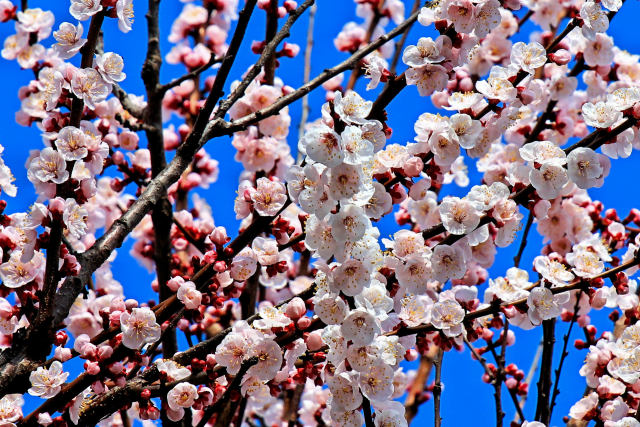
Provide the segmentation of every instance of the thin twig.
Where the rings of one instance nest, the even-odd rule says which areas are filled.
[[[278,112],[284,107],[301,98],[312,90],[318,87],[331,78],[353,67],[353,65],[370,53],[399,35],[418,18],[419,11],[417,11],[392,30],[377,39],[366,46],[360,49],[343,62],[333,67],[326,70],[310,81],[296,90],[284,96],[270,106],[248,115],[231,123],[217,121],[210,124],[207,134],[207,138],[231,134],[249,125],[257,122]]]
[[[304,55],[304,61],[303,84],[307,84],[310,80],[312,52],[313,46],[313,36],[315,20],[315,16],[317,9],[317,5],[313,4],[309,10],[309,19],[308,23],[306,45]],[[303,139],[305,127],[310,112],[308,94],[307,94],[302,97],[301,116],[298,134],[298,140]],[[302,159],[302,152],[299,152],[297,156],[297,163],[300,163]]]
[[[158,88],[158,92],[164,93],[173,88],[188,80],[191,80],[199,76],[214,65],[222,62],[223,57],[216,57],[212,55],[209,61],[205,64],[179,77],[174,79],[167,83],[162,85]]]
[[[556,403],[556,399],[559,393],[559,381],[564,362],[569,353],[567,350],[569,339],[574,325],[577,320],[579,308],[580,300],[583,294],[583,290],[582,289],[577,292],[576,301],[568,329],[563,338],[563,346],[558,366],[555,372],[555,379],[551,399],[548,418],[551,419],[554,407]]]
[[[517,253],[514,259],[514,266],[519,267],[522,255],[527,244],[527,240],[530,229],[533,222],[534,216],[530,210],[528,217],[526,225],[523,233],[522,240]]]
[[[543,346],[543,341],[541,341],[538,346],[535,354],[525,379],[525,384],[530,384],[534,376],[537,369],[540,358],[542,354]],[[515,414],[513,421],[515,424],[519,421],[524,422],[526,417],[520,416],[520,411]],[[519,404],[519,407],[523,410],[526,403],[528,394],[521,397]]]
[[[434,361],[435,371],[435,380],[433,389],[434,407],[434,427],[440,427],[442,422],[442,418],[440,414],[441,398],[442,389],[441,378],[442,374],[443,350],[440,348],[436,357]]]
[[[395,74],[396,68],[400,58],[402,51],[407,39],[412,26],[409,26],[403,33],[402,37],[399,39],[395,45],[394,54],[389,70],[391,74]],[[412,15],[414,13],[420,8],[421,0],[415,0],[411,12]]]

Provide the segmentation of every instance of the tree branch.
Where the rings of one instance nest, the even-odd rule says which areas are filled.
[[[440,348],[436,357],[434,361],[435,371],[435,378],[433,390],[434,406],[434,427],[440,427],[442,422],[442,418],[440,414],[440,405],[442,389],[441,376],[442,374],[443,350]]]

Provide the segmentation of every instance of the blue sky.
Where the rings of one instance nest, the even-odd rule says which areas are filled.
[[[445,354],[443,366],[444,391],[442,398],[444,425],[464,425],[471,421],[477,426],[494,425],[493,387],[481,382],[482,369],[479,363],[471,360],[468,352],[459,353],[454,350]],[[21,107],[17,95],[18,88],[29,83],[32,73],[19,69],[18,63],[0,60],[0,68],[5,86],[0,112],[4,118],[0,142],[5,148],[4,159],[16,176],[19,189],[17,198],[9,199],[8,212],[24,211],[34,200],[32,187],[26,178],[24,164],[30,149],[42,147],[38,129],[21,127],[13,121],[13,114]],[[226,226],[230,236],[236,235],[238,225],[232,207],[242,166],[233,159],[235,152],[228,137],[209,142],[206,148],[220,163],[220,178],[206,191],[199,191],[213,207],[215,224]],[[144,90],[139,75],[146,48],[146,1],[136,0],[134,4],[136,20],[130,33],[121,34],[115,21],[108,19],[104,26],[105,51],[115,51],[123,56],[128,77],[121,85],[130,93],[143,94]],[[336,52],[332,41],[345,23],[351,20],[361,22],[355,15],[355,5],[352,1],[318,0],[312,63],[312,76],[345,59],[348,55]],[[603,188],[590,191],[591,196],[602,201],[606,207],[616,207],[621,217],[625,216],[637,200],[636,169],[640,164],[640,154],[634,152],[630,158],[612,161],[612,170]],[[389,106],[390,125],[394,131],[390,143],[404,143],[414,138],[413,123],[421,113],[434,110],[428,98],[420,97],[414,87],[409,87]],[[144,301],[157,296],[150,291],[149,284],[153,277],[127,255],[132,241],[127,241],[113,264],[115,277],[124,285],[126,295]],[[586,382],[577,373],[587,352],[573,350],[567,359],[560,384],[561,391],[551,425],[563,425],[562,418],[574,402],[581,397]],[[633,53],[640,53],[640,44],[632,28],[640,13],[640,2],[628,0],[608,30],[618,46]],[[516,363],[522,370],[528,370],[541,337],[541,328],[530,331],[517,330],[517,344],[507,350],[507,363]],[[258,59],[250,50],[251,41],[264,39],[264,12],[256,9],[232,73],[236,78]],[[181,11],[183,2],[164,0],[161,5],[161,43],[163,55],[172,47],[167,38],[172,21]],[[293,59],[283,58],[277,74],[288,86],[297,87],[302,85],[303,54]],[[56,17],[55,29],[63,21],[76,22],[68,15],[68,1],[43,1],[29,0],[29,6],[52,10]],[[490,272],[492,276],[502,275],[511,266],[517,243],[500,251]],[[540,248],[541,240],[533,228],[529,245],[522,258],[522,267],[527,269]],[[292,122],[289,143],[294,151],[297,144],[297,126],[300,115],[300,102],[290,107]],[[413,425],[431,425],[433,421],[433,404],[428,402],[421,407]],[[304,48],[307,22],[306,15],[294,25],[291,40]],[[318,117],[325,91],[321,90],[310,95],[311,119]],[[182,73],[183,67],[164,64],[161,73],[162,81],[166,82]],[[390,215],[378,224],[384,238],[398,229]],[[431,35],[434,30],[415,25],[407,41],[414,44],[420,36]],[[531,419],[535,411],[536,379],[524,412]],[[503,398],[507,424],[513,417],[513,405],[505,392]],[[556,355],[560,353],[562,337],[568,325],[561,322],[557,328]],[[0,40],[14,33],[13,23],[0,24]],[[592,317],[597,326],[609,327],[605,313],[594,313]],[[480,182],[480,176],[471,162],[467,162],[472,184]],[[377,91],[364,92],[365,81],[356,87],[366,98],[374,99]],[[39,404],[38,399],[28,399],[26,410]],[[450,193],[465,195],[467,189],[451,188]],[[523,29],[527,33],[538,29],[529,22]],[[581,331],[577,327],[571,340],[580,337]],[[405,0],[408,11],[413,0]],[[51,37],[44,44],[53,43]]]

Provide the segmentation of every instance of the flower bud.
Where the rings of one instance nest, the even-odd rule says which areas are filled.
[[[303,300],[298,297],[294,297],[287,305],[285,311],[285,315],[291,319],[296,320],[303,316],[306,312],[306,306]]]

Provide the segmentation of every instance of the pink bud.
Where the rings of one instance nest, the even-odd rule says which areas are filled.
[[[306,342],[307,346],[310,351],[315,351],[321,349],[324,344],[321,336],[321,332],[316,330],[309,333],[307,337]]]
[[[296,9],[297,7],[297,2],[296,2],[292,0],[286,0],[283,5],[288,12],[290,12]]]
[[[117,374],[122,372],[124,368],[124,366],[122,362],[115,362],[108,367],[109,371],[114,374]]]
[[[125,303],[127,310],[130,310],[134,308],[138,307],[138,301],[137,301],[134,299],[129,299],[125,300]]]
[[[574,125],[574,131],[573,129],[574,136],[582,138],[589,134],[589,130],[584,122],[579,122]]]
[[[458,90],[461,91],[465,92],[469,92],[473,91],[474,87],[473,81],[470,77],[466,77],[459,80],[458,85]]]
[[[512,330],[508,330],[507,334],[507,338],[506,345],[508,346],[512,346],[515,342],[516,338],[514,333]]]
[[[219,226],[214,229],[214,230],[209,236],[210,240],[217,246],[221,246],[225,244],[229,241],[229,239],[227,235],[225,227]]]
[[[64,210],[65,206],[64,198],[63,200],[61,197],[57,197],[49,201],[49,206],[48,204],[49,210],[50,212],[55,215],[62,215],[62,214]]]
[[[187,124],[181,124],[178,128],[178,132],[182,140],[184,140],[187,136],[190,133],[191,129]]]
[[[272,0],[258,0],[257,4],[258,8],[265,10],[268,10]]]
[[[260,54],[263,50],[266,44],[264,41],[253,41],[251,47],[252,52],[256,54]]]
[[[423,169],[424,165],[423,160],[418,157],[412,157],[406,161],[403,170],[404,174],[408,177],[415,177],[419,176]]]
[[[180,319],[178,322],[177,326],[181,331],[185,331],[188,330],[189,326],[189,321],[185,319]]]
[[[223,261],[216,261],[214,264],[214,270],[219,273],[222,273],[226,271],[227,267],[226,263]]]
[[[69,348],[61,347],[56,347],[54,354],[54,357],[58,360],[62,362],[64,362],[72,358],[71,350]]]
[[[441,91],[443,92],[434,92],[431,96],[431,101],[435,108],[441,108],[449,106],[449,105],[448,101],[449,97],[448,93],[445,91]]]
[[[173,150],[178,147],[180,143],[180,139],[177,133],[172,129],[163,129],[163,134],[164,146],[165,150]]]
[[[100,381],[95,381],[91,386],[92,390],[97,394],[101,394],[105,391],[105,387],[103,383]]]
[[[203,261],[208,264],[211,264],[215,262],[217,258],[217,252],[216,252],[213,250],[206,252],[203,258]]]
[[[95,345],[90,343],[86,343],[81,347],[79,352],[82,357],[84,358],[91,359],[95,357],[96,355],[96,351],[97,349]]]
[[[129,131],[123,131],[119,136],[119,143],[122,148],[128,150],[135,150],[138,148],[138,144],[139,138],[137,134]]]
[[[482,332],[482,339],[489,341],[493,338],[494,334],[495,333],[491,330],[487,328],[484,328]]]
[[[405,354],[405,359],[408,361],[416,361],[419,355],[416,349],[409,349]]]
[[[595,68],[597,73],[604,77],[609,75],[610,71],[611,71],[611,66],[609,65],[604,66],[600,65]]]
[[[179,276],[176,276],[167,281],[167,287],[174,292],[177,292],[181,285],[185,282],[183,278]]]
[[[502,309],[502,310],[504,313],[508,318],[512,318],[518,314],[518,312],[516,308],[512,306],[509,306]]]
[[[283,48],[281,52],[283,56],[289,57],[292,58],[298,55],[300,49],[299,45],[293,43],[289,43],[285,42]]]
[[[86,372],[90,375],[96,375],[100,373],[100,365],[96,362],[87,361],[84,365],[85,369]]]
[[[109,307],[110,307],[111,311],[124,311],[126,310],[126,306],[122,297],[118,297],[120,298],[115,298],[111,303]]]
[[[524,105],[526,105],[530,104],[536,100],[536,94],[532,91],[525,88],[519,87],[517,88],[523,90],[518,90],[518,94],[519,98]]]
[[[311,324],[311,319],[305,316],[303,317],[302,317],[297,321],[297,325],[299,329],[304,330],[308,328]]]
[[[568,50],[562,49],[560,49],[555,52],[548,55],[549,59],[555,63],[559,65],[565,65],[571,61],[571,54]]]
[[[306,306],[303,300],[298,297],[294,297],[287,305],[285,311],[285,315],[291,319],[294,320],[298,319],[303,316],[306,312]]]
[[[108,359],[113,353],[113,349],[111,346],[107,345],[103,345],[98,348],[97,354],[98,358],[102,361]]]
[[[284,18],[287,14],[287,9],[284,7],[278,7],[277,11],[279,19],[280,18]]]
[[[506,378],[505,384],[509,390],[513,390],[514,389],[518,386],[518,382],[515,378],[511,377],[510,376],[507,380]]]
[[[81,349],[82,349],[84,345],[90,342],[90,337],[86,334],[82,334],[75,338],[76,339],[74,343],[74,348],[77,352],[81,353]]]

